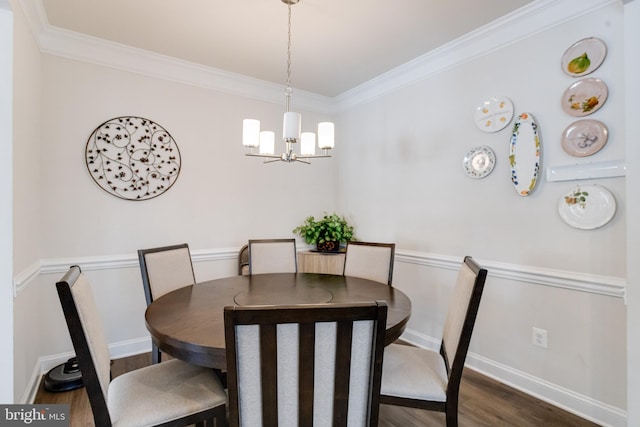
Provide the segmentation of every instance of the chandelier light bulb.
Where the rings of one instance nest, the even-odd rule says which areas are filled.
[[[322,122],[318,124],[318,145],[320,149],[330,149],[334,148],[334,124],[331,122]]]
[[[301,137],[301,149],[300,151],[302,156],[311,156],[315,155],[315,141],[316,137],[315,133],[311,132],[302,132]]]
[[[259,145],[260,147],[259,152],[260,154],[273,155],[275,151],[275,136],[274,132],[270,131],[261,131],[259,137],[260,141]]]
[[[243,138],[242,142],[245,147],[259,147],[260,120],[250,119],[244,119],[243,122]]]
[[[283,138],[285,141],[292,140],[299,141],[300,137],[301,129],[301,114],[294,112],[284,112],[283,129]]]

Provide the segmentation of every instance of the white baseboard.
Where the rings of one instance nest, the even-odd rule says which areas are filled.
[[[440,340],[423,334],[411,329],[406,329],[401,336],[400,339],[410,344],[427,349],[438,352],[440,348],[441,342]]]
[[[470,352],[467,357],[465,366],[504,384],[560,408],[603,426],[612,427],[627,427],[627,416],[626,411],[598,401],[557,385],[481,356]],[[400,339],[417,346],[439,352],[440,340],[420,333],[406,328]]]
[[[48,356],[40,357],[37,361],[22,398],[19,403],[26,404],[34,403],[35,399],[42,377],[51,369],[60,364],[65,362],[75,355],[72,351]],[[109,347],[112,359],[116,359],[144,353],[151,351],[151,339],[147,337],[113,343]]]
[[[523,372],[473,353],[468,353],[466,362],[466,366],[518,390],[591,421],[603,426],[618,427],[627,427],[627,415],[626,411],[604,403]]]

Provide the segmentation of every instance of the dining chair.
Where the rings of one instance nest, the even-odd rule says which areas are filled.
[[[295,239],[254,239],[248,241],[249,269],[249,274],[278,273],[296,273],[297,269],[296,246]]]
[[[188,244],[182,244],[138,250],[138,256],[147,306],[156,299],[167,293],[179,288],[190,285],[195,284],[195,277]],[[161,360],[161,353],[157,346],[152,343],[152,363],[159,363]]]
[[[89,400],[96,427],[121,426],[184,426],[192,424],[204,425],[206,420],[216,426],[226,426],[226,393],[213,371],[175,359],[141,368],[121,375],[111,380],[109,348],[90,284],[78,266],[72,266],[56,284],[58,294]]]
[[[453,427],[458,426],[458,403],[461,378],[487,274],[487,270],[480,267],[471,257],[466,256],[458,274],[448,308],[439,352],[408,345],[392,344],[386,347],[385,354],[380,403],[437,411],[446,413],[446,426]]]
[[[395,243],[382,243],[355,241],[347,242],[344,267],[344,275],[368,279],[392,285],[393,267],[395,252]]]
[[[238,275],[249,275],[249,253],[248,244],[244,244],[241,248],[238,254]]]
[[[233,427],[274,426],[378,426],[380,381],[384,344],[387,305],[384,301],[368,303],[273,306],[246,306],[224,307],[224,317],[227,364],[229,423]]]

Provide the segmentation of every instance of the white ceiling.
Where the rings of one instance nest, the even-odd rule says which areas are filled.
[[[299,4],[292,6],[292,75],[291,86],[325,96],[334,97],[492,22],[534,1],[530,0],[344,0],[300,0]],[[195,63],[284,85],[286,81],[287,7],[281,0],[111,0],[42,0],[49,25]]]

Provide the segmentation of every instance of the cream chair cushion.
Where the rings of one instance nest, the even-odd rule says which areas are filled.
[[[165,362],[129,372],[114,379],[109,386],[107,403],[113,426],[118,427],[151,426],[156,425],[192,414],[199,413],[209,408],[226,404],[226,395],[213,370],[192,365],[177,359],[173,359]]]
[[[391,344],[385,348],[383,367],[381,395],[432,401],[446,402],[446,390],[448,379],[444,360],[439,353],[422,348],[398,344]]]

